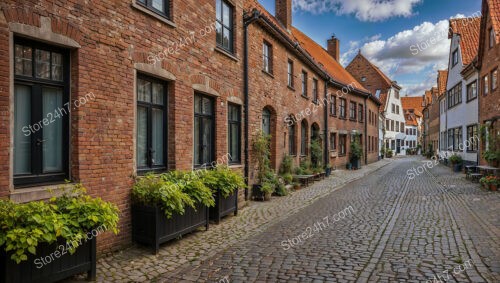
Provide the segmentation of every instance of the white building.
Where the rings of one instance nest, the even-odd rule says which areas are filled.
[[[415,97],[410,97],[406,96],[401,98],[401,101],[404,113],[405,119],[405,130],[406,138],[404,144],[402,148],[402,154],[406,155],[409,148],[416,151],[419,145],[421,145],[421,138],[423,119],[423,104],[422,97],[419,96]],[[420,154],[420,151],[415,153]]]
[[[466,163],[477,163],[478,161],[478,103],[478,73],[474,66],[474,60],[477,55],[479,40],[480,18],[450,19],[450,34],[451,44],[448,69],[447,94],[440,98],[440,138],[441,142],[440,147],[440,153],[444,158],[448,158],[454,154],[460,154]]]

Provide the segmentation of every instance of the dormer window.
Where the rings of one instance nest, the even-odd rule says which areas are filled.
[[[452,54],[452,67],[453,67],[458,64],[458,49],[456,49]]]

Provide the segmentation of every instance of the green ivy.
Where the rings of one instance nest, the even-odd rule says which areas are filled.
[[[59,238],[76,244],[74,248],[70,249],[70,253],[74,253],[79,241],[94,229],[102,226],[104,230],[110,230],[117,234],[118,215],[119,211],[115,205],[97,198],[92,198],[85,194],[85,188],[78,184],[71,193],[57,198],[53,198],[46,202],[41,201],[22,204],[16,204],[10,201],[0,200],[0,247],[4,247],[5,251],[12,251],[11,259],[18,263],[28,259],[28,252],[35,255],[37,246],[41,243],[55,243]]]

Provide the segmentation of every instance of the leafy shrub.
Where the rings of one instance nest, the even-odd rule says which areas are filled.
[[[320,142],[316,139],[313,139],[311,142],[310,148],[311,152],[311,160],[312,166],[316,168],[321,167],[321,161],[323,153]]]
[[[110,230],[117,234],[118,215],[119,211],[115,205],[97,198],[92,198],[85,194],[85,188],[78,184],[71,193],[58,198],[53,198],[46,202],[40,201],[21,204],[16,204],[10,201],[0,200],[0,225],[2,233],[0,233],[0,247],[4,247],[5,251],[12,251],[11,259],[18,263],[28,259],[27,253],[36,254],[36,248],[41,243],[51,244],[62,238],[74,246],[68,250],[73,254],[80,241],[92,230],[100,227],[104,230]]]
[[[283,175],[292,173],[293,169],[293,159],[291,156],[287,155],[283,158],[283,161],[281,165],[280,172]]]
[[[286,184],[291,184],[293,181],[293,175],[291,174],[286,174],[282,176],[285,183]]]
[[[206,186],[211,189],[212,193],[217,193],[215,192],[220,191],[223,198],[227,198],[237,189],[242,189],[246,187],[246,184],[243,176],[239,173],[235,172],[226,166],[219,166],[212,170],[208,171],[204,174],[203,179]]]
[[[275,191],[276,195],[281,196],[285,196],[289,193],[288,192],[284,183],[282,182],[280,182],[276,188]]]
[[[452,155],[449,159],[450,163],[454,165],[459,165],[463,163],[463,159],[460,155],[456,154]]]
[[[387,149],[386,153],[386,157],[388,158],[392,158],[393,156],[393,150],[391,149]]]

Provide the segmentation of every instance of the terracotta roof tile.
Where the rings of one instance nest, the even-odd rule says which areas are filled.
[[[487,0],[489,8],[490,15],[492,20],[493,27],[496,32],[496,43],[499,44],[500,42],[500,1],[496,0]]]
[[[416,96],[418,97],[412,96],[414,97],[402,97],[401,99],[403,110],[413,110],[413,112],[418,111],[420,112],[423,111],[423,107],[422,103],[423,101],[421,96]]]
[[[479,43],[479,38],[481,18],[479,17],[474,18],[466,18],[452,19],[449,21],[450,27],[450,33],[449,37],[451,38],[452,34],[456,34],[460,35],[460,46],[461,48],[463,65],[468,66],[477,55]]]
[[[386,104],[387,100],[387,95],[389,95],[385,92],[380,95],[381,106],[380,107],[380,111],[384,111],[385,109]]]
[[[369,92],[348,72],[321,46],[306,35],[294,27],[292,27],[292,35],[297,39],[299,43],[309,54],[312,57],[321,65],[325,68],[328,73],[334,80],[339,82],[345,85],[349,85],[353,84],[354,87],[359,90],[365,92]]]
[[[438,97],[440,97],[444,94],[445,94],[447,90],[447,86],[448,70],[439,70],[438,73],[437,84],[438,82]]]

